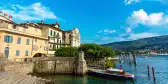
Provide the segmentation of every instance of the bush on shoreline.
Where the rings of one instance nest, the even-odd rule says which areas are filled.
[[[114,49],[113,51],[111,47],[106,47],[95,44],[85,44],[81,46],[80,49],[81,51],[82,49],[85,53],[85,56],[88,57],[114,57],[115,55]]]
[[[73,57],[78,56],[79,52],[80,51],[82,51],[80,50],[84,51],[85,57],[114,57],[115,55],[115,51],[111,49],[113,48],[109,47],[106,47],[95,44],[85,44],[79,47],[80,48],[70,47],[62,47],[59,49],[55,50],[55,56],[60,57]]]
[[[55,52],[55,56],[58,57],[73,57],[78,56],[78,48],[68,47],[61,47],[61,48],[56,50]]]

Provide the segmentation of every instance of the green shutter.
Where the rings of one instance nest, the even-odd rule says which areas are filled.
[[[10,38],[10,42],[11,44],[13,40],[13,36],[9,36]]]
[[[52,30],[50,30],[50,36],[52,36]]]

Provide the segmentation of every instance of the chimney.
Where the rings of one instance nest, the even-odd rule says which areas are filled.
[[[27,23],[28,24],[30,24],[28,20]]]
[[[9,15],[9,20],[13,21],[12,20],[12,16],[10,15]]]
[[[7,15],[8,14],[4,13],[4,17],[7,17]]]
[[[41,20],[41,24],[44,24],[44,22],[45,21]]]

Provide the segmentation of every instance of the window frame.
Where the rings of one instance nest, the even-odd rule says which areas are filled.
[[[20,56],[20,50],[16,50],[16,56]]]
[[[21,37],[18,37],[17,42],[17,44],[21,44]]]
[[[26,45],[30,45],[30,39],[26,39]]]
[[[29,53],[27,49],[25,52],[25,56],[29,56]]]
[[[13,36],[7,35],[5,35],[4,38],[4,42],[8,43],[12,43],[13,41]]]

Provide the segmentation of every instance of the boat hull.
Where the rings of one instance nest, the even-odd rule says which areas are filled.
[[[135,77],[128,77],[121,75],[112,74],[104,72],[100,72],[89,70],[88,69],[88,74],[93,76],[105,78],[112,79],[125,80],[135,80]]]

